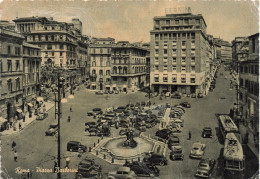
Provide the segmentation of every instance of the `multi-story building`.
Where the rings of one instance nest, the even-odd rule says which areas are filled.
[[[231,64],[232,60],[232,47],[230,43],[226,41],[223,41],[222,39],[221,44],[221,61],[226,64]]]
[[[246,141],[248,145],[257,157],[259,152],[259,33],[257,33],[248,37],[249,41],[249,51],[248,58],[241,61],[239,61],[239,111],[242,115],[243,125],[240,126],[240,129],[246,128]]]
[[[23,73],[23,78],[22,82],[23,90],[23,99],[22,110],[25,111],[30,111],[33,105],[34,106],[40,91],[40,76],[41,56],[41,50],[42,49],[37,46],[30,44],[26,42],[23,42],[23,53],[22,51],[23,59],[22,65]]]
[[[0,57],[0,68],[1,72],[0,87],[1,87],[0,92],[1,93],[0,98],[0,105],[1,111],[0,115],[11,123],[15,121],[16,117],[16,110],[22,105],[23,93],[23,61],[22,52],[24,37],[21,35],[9,29],[5,28],[0,28],[0,42],[1,46]]]
[[[111,49],[113,45],[114,43],[115,45],[115,39],[111,38],[107,37],[109,38],[95,38],[89,48],[90,60],[90,79],[91,85],[90,83],[90,88],[94,90],[97,89],[102,90],[106,89],[110,89],[111,83]]]
[[[238,61],[240,61],[243,59],[237,59],[239,58],[247,56],[249,46],[248,45],[249,42],[248,37],[236,37],[232,42],[232,69],[237,72],[238,71],[237,66],[238,68]]]
[[[143,87],[146,85],[146,78],[147,74],[146,69],[146,60],[148,52],[148,49],[135,45],[131,44],[127,41],[120,41],[115,45],[113,46],[111,54],[112,59],[111,62],[111,67],[112,71],[111,75],[112,79],[112,90],[117,90],[125,92],[128,92],[129,90],[134,91]]]
[[[173,92],[177,91],[184,94],[197,93],[206,93],[206,82],[209,60],[207,54],[208,51],[207,46],[206,23],[202,15],[194,15],[190,13],[183,14],[166,14],[166,16],[160,17],[154,17],[154,29],[150,32],[151,38],[150,49],[151,69],[150,78],[153,92]]]

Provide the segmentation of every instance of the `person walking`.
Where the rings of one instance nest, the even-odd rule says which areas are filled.
[[[12,147],[12,151],[14,151],[16,146],[16,144],[13,140]]]
[[[65,168],[69,168],[70,158],[68,156],[66,159],[66,164]]]
[[[68,116],[68,122],[70,122],[71,118],[72,117]]]
[[[20,121],[19,123],[19,130],[23,129],[22,128],[22,125]]]
[[[53,173],[55,173],[57,166],[57,161],[54,161],[54,166]]]
[[[18,156],[18,154],[16,150],[14,152],[14,161],[17,162]]]
[[[70,106],[70,112],[72,112],[72,106]]]
[[[190,130],[188,136],[189,134],[189,138],[187,139],[191,140],[191,133]]]

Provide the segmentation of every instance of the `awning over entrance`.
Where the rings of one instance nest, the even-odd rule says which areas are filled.
[[[27,103],[28,106],[32,107],[34,106],[30,103]]]
[[[20,109],[15,110],[19,113],[22,113],[22,110]]]
[[[39,102],[44,101],[43,97],[37,97],[37,101]]]

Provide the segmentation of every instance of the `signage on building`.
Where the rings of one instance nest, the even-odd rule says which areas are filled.
[[[170,8],[166,8],[165,11],[166,14],[178,14],[191,13],[191,8],[189,7],[182,6],[180,7]]]

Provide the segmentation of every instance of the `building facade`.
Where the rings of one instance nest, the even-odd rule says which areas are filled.
[[[111,65],[112,73],[111,71],[112,83],[112,90],[117,90],[125,92],[131,91],[135,91],[145,86],[146,84],[147,73],[146,68],[147,70],[146,64],[147,66],[146,60],[148,52],[149,51],[145,48],[141,47],[131,44],[127,41],[121,41],[116,44],[112,49],[111,56],[112,60],[111,61]]]
[[[209,68],[209,59],[207,55],[208,51],[207,46],[206,24],[202,15],[194,15],[190,13],[185,14],[168,14],[162,17],[154,17],[154,28],[150,33],[151,39],[150,43],[151,77],[150,79],[152,91],[159,92],[178,92],[184,94],[199,93],[206,94],[206,81]]]
[[[112,47],[115,43],[115,39],[111,38],[95,38],[89,48],[90,60],[90,89],[97,90],[95,89],[101,90],[108,89],[108,87],[110,91],[111,81],[111,49]]]
[[[221,61],[226,64],[231,64],[232,62],[232,47],[230,43],[226,41],[223,41],[222,39],[221,44]]]
[[[249,41],[249,51],[248,58],[243,60],[239,62],[239,111],[242,116],[242,124],[239,128],[246,128],[246,137],[245,141],[253,152],[258,156],[259,150],[259,33],[257,33],[248,37]]]

